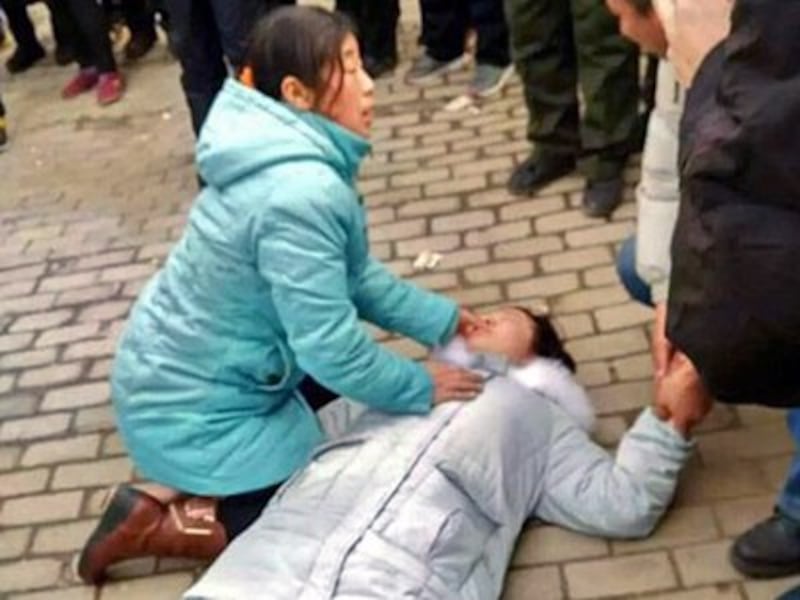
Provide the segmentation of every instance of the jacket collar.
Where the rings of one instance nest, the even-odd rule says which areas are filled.
[[[538,392],[560,407],[565,412],[585,431],[591,431],[594,425],[595,414],[591,401],[583,388],[576,380],[573,374],[558,360],[538,356],[524,365],[511,365],[505,358],[494,355],[474,353],[469,350],[462,336],[457,336],[445,346],[435,349],[433,357],[444,362],[480,372],[487,376],[507,376],[527,389]]]
[[[231,78],[226,81],[225,93],[235,97],[243,102],[251,104],[295,130],[320,150],[326,158],[347,181],[355,181],[361,163],[371,149],[370,141],[348,130],[327,118],[317,113],[297,109],[283,102],[277,101]]]

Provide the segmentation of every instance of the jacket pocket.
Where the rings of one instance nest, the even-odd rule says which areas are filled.
[[[402,503],[392,510],[392,515],[378,533],[385,539],[426,564],[433,574],[447,584],[448,589],[458,590],[482,558],[488,541],[498,527],[498,523],[470,495],[463,484],[449,470],[442,470],[439,465],[431,465],[430,470]]]
[[[446,463],[436,465],[436,471],[442,479],[444,498],[448,509],[439,525],[437,534],[431,545],[426,561],[431,567],[432,571],[438,575],[451,587],[460,588],[470,576],[475,568],[481,561],[491,538],[501,526],[500,516],[484,499],[484,490],[472,490],[470,484],[455,470],[449,468]]]
[[[292,373],[292,364],[289,351],[279,340],[275,345],[274,350],[267,356],[261,377],[261,389],[267,392],[277,391],[286,388]]]
[[[293,363],[288,348],[278,340],[274,340],[269,343],[262,342],[239,344],[232,344],[223,361],[222,371],[216,376],[221,382],[259,392],[273,393],[287,388],[293,374]]]

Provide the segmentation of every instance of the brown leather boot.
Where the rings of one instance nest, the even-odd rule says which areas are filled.
[[[145,493],[123,484],[115,489],[97,527],[91,535],[80,555],[77,568],[78,576],[87,583],[97,583],[103,580],[109,566],[122,560],[146,556],[213,559],[223,550],[227,542],[225,530],[216,519],[216,500],[211,498],[181,498],[165,506],[157,500]]]

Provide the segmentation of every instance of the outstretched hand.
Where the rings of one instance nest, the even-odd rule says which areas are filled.
[[[676,352],[672,358],[663,377],[656,380],[656,397],[654,409],[657,415],[664,420],[668,420],[684,437],[688,437],[692,429],[704,419],[710,411],[713,405],[713,399],[706,389],[696,369],[690,359],[681,352]]]

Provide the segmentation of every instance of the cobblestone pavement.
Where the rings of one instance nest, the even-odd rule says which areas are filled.
[[[114,344],[133,299],[179,235],[195,190],[191,135],[175,68],[162,45],[142,64],[126,69],[130,89],[123,103],[99,110],[91,97],[62,102],[57,91],[69,73],[50,64],[1,83],[10,115],[12,146],[0,159],[0,598],[76,600],[175,599],[200,570],[199,565],[175,560],[134,560],[116,572],[121,579],[98,590],[77,584],[68,565],[94,523],[105,487],[135,476],[113,426],[107,377]],[[463,73],[425,90],[405,86],[400,75],[380,81],[374,152],[362,173],[374,253],[400,274],[478,308],[510,302],[549,307],[569,339],[569,349],[580,362],[580,379],[591,388],[600,416],[599,441],[613,447],[638,410],[651,400],[648,336],[650,313],[628,301],[614,274],[613,257],[618,243],[634,230],[634,205],[628,201],[609,222],[586,219],[579,210],[580,178],[559,181],[534,199],[510,197],[503,187],[510,170],[526,153],[525,112],[518,83],[476,112],[445,112],[444,103],[462,91],[469,73]],[[652,538],[634,543],[591,539],[551,527],[531,526],[522,536],[507,585],[507,599],[672,598],[678,600],[769,600],[792,581],[746,582],[725,561],[730,539],[769,513],[793,448],[780,414],[766,410],[718,408],[703,427],[697,453],[685,475],[673,510]],[[445,256],[437,270],[419,275],[412,271],[413,258],[427,248]],[[404,18],[405,57],[412,52],[416,17],[410,10]],[[405,341],[385,340],[393,348],[419,358],[420,348]]]

